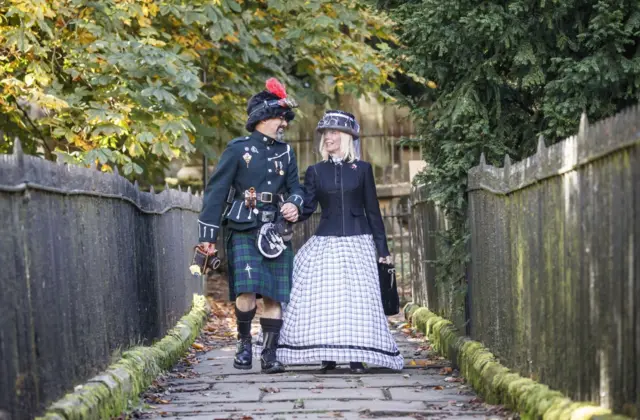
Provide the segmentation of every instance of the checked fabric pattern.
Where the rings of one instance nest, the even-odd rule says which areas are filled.
[[[293,261],[293,253],[291,243],[285,242],[286,248],[281,255],[273,259],[267,259],[259,251],[256,246],[256,231],[243,232],[233,231],[227,246],[229,265],[229,275],[230,283],[229,292],[231,301],[235,300],[236,296],[241,293],[255,293],[280,302],[289,302],[291,288],[291,276]]]
[[[375,246],[371,234],[341,237],[329,236],[313,236],[295,256],[291,299],[284,309],[284,322],[280,337],[277,355],[281,362],[288,365],[313,363],[328,360],[344,363],[354,361],[399,370],[403,368],[403,358],[390,331],[381,302]]]

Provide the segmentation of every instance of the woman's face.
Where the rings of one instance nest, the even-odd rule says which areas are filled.
[[[341,132],[336,130],[326,130],[324,133],[324,145],[325,149],[328,153],[332,155],[336,155],[340,153],[341,147]]]

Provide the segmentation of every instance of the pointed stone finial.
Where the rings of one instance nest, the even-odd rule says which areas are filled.
[[[170,188],[167,181],[165,181],[164,188],[165,191],[169,191],[170,189]]]
[[[155,194],[155,191],[153,186],[150,187],[150,192],[151,194]]]
[[[585,112],[583,112],[581,116],[579,127],[578,135],[579,137],[583,137],[585,136],[588,129],[588,120],[587,116]]]
[[[182,190],[181,185],[178,185],[178,192],[182,192]]]
[[[486,166],[486,158],[484,152],[482,152],[480,158],[480,163],[479,163],[482,167]]]
[[[137,190],[139,190],[139,184],[137,179],[135,180],[134,181],[134,188]]]
[[[187,192],[188,194],[192,194],[191,186],[188,186]]]
[[[17,156],[21,156],[23,155],[23,151],[21,143],[18,137],[15,137],[14,141],[13,154]]]
[[[538,138],[537,149],[537,153],[539,154],[543,152],[546,148],[546,147],[543,135],[541,133]]]
[[[119,171],[117,166],[114,166],[113,173],[114,175],[119,176]]]

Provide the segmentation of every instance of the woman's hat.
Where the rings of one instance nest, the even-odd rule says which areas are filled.
[[[353,114],[339,110],[327,110],[317,125],[315,139],[315,150],[319,150],[320,143],[322,138],[322,133],[326,130],[335,130],[346,133],[352,136],[355,155],[355,159],[360,159],[361,155],[360,138],[360,127]]]
[[[351,135],[354,140],[358,140],[360,135],[360,127],[353,114],[339,110],[327,110],[318,124],[316,130],[319,132],[330,129],[344,132]]]

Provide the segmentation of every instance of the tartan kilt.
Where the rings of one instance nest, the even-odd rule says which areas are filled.
[[[235,231],[230,229],[226,241],[226,247],[229,278],[229,299],[234,302],[238,294],[245,293],[255,293],[259,298],[264,296],[276,301],[284,303],[289,302],[292,281],[293,259],[292,242],[285,242],[286,248],[281,255],[273,259],[265,258],[259,251],[256,245],[256,238],[258,230],[253,229],[249,231]]]

